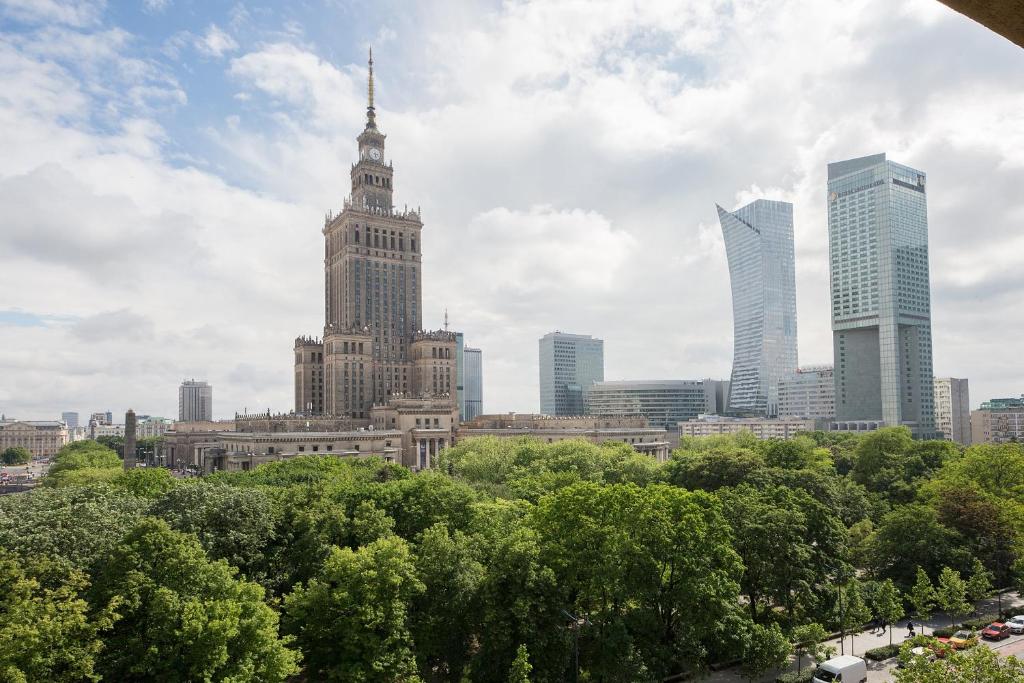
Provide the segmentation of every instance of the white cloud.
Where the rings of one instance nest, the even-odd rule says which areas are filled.
[[[161,13],[169,7],[173,2],[173,0],[143,0],[144,9],[151,14],[157,14]]]
[[[219,58],[230,52],[237,50],[239,45],[231,35],[224,31],[214,24],[210,24],[206,32],[203,36],[196,38],[194,44],[197,50],[204,55],[211,57]]]
[[[395,164],[396,201],[423,207],[424,321],[438,327],[445,307],[470,344],[484,348],[486,410],[536,409],[536,338],[555,328],[605,337],[608,378],[728,376],[732,353],[729,281],[714,204],[778,197],[795,203],[800,351],[804,363],[831,361],[824,173],[827,162],[879,151],[928,171],[936,372],[971,378],[974,404],[991,395],[1020,393],[1024,380],[1011,343],[1024,331],[1024,321],[1006,313],[1024,294],[1019,268],[1024,146],[1024,52],[936,3],[915,0],[895,9],[885,0],[676,3],[507,2],[492,10],[462,3],[433,4],[388,18],[376,40],[377,116]],[[195,130],[215,160],[169,155],[175,136],[158,118],[188,102],[185,89],[153,62],[128,54],[136,39],[107,27],[57,41],[25,40],[0,47],[0,204],[12,207],[0,240],[0,292],[18,292],[9,305],[39,315],[72,313],[102,323],[116,313],[147,340],[83,339],[71,324],[0,329],[0,401],[8,412],[44,417],[61,408],[133,407],[155,413],[173,411],[174,389],[183,376],[201,376],[215,383],[218,415],[243,407],[290,408],[290,338],[322,326],[322,214],[341,205],[365,112],[365,65],[326,60],[336,46],[300,45],[281,35],[229,61],[235,110],[220,111]],[[189,44],[218,58],[239,49],[233,38],[211,23],[203,39],[183,32],[166,41],[164,51],[175,57]],[[238,5],[229,26],[234,34],[258,20]],[[91,124],[115,102],[101,134]],[[210,169],[222,169],[246,190],[230,185]],[[61,67],[68,59],[85,63],[74,70]]]
[[[98,23],[106,4],[105,0],[0,0],[0,15],[5,15],[19,21],[34,23],[54,22],[79,27],[91,26]]]

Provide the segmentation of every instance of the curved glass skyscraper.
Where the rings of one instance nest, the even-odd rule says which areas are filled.
[[[733,302],[734,334],[734,355],[727,411],[731,414],[774,416],[778,414],[778,385],[780,380],[796,372],[798,364],[793,223],[792,204],[779,201],[757,200],[733,212],[717,207],[728,258]]]

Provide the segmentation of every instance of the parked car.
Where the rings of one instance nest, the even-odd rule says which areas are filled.
[[[1020,634],[1024,633],[1024,615],[1017,615],[1005,621],[1011,632],[1015,634]]]
[[[941,643],[947,644],[954,649],[959,650],[969,649],[977,644],[977,639],[971,631],[967,630],[959,630],[950,637],[939,637],[937,640]]]
[[[813,683],[867,683],[867,670],[865,660],[851,655],[844,655],[827,660],[819,665],[814,672],[812,679]]]
[[[982,631],[982,638],[993,640],[1001,640],[1010,637],[1010,627],[1001,622],[993,622]]]
[[[922,646],[917,646],[910,649],[906,657],[900,657],[897,664],[898,668],[905,668],[913,661],[919,658],[922,658],[929,662],[934,661],[937,657],[936,653],[931,648]]]

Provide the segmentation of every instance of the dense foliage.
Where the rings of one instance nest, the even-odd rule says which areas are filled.
[[[855,631],[872,617],[892,623],[904,614],[940,611],[966,615],[972,602],[996,585],[1024,585],[1024,450],[1016,444],[959,449],[950,443],[914,441],[898,427],[862,436],[811,433],[786,441],[759,441],[750,435],[685,440],[667,463],[658,463],[623,444],[545,443],[531,438],[468,440],[442,452],[436,470],[418,473],[376,460],[308,456],[197,480],[178,480],[159,468],[124,471],[116,452],[92,441],[65,447],[39,490],[0,498],[0,680],[169,680],[281,681],[301,672],[310,681],[571,681],[576,649],[584,678],[596,681],[652,681],[733,661],[752,679],[775,669],[795,652],[820,660],[827,630]]]

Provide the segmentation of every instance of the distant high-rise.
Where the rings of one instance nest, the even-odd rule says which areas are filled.
[[[206,381],[197,381],[193,379],[184,381],[179,388],[179,415],[178,420],[183,422],[200,421],[212,421],[212,388]]]
[[[603,340],[587,335],[569,334],[556,331],[547,334],[539,340],[540,412],[549,415],[582,415],[584,411],[584,394],[595,381],[603,381]]]
[[[778,384],[781,379],[795,372],[798,364],[793,209],[789,202],[758,200],[732,212],[717,207],[728,259],[732,292],[734,327],[734,355],[727,411],[731,414],[773,416],[778,415]]]
[[[833,335],[837,420],[882,420],[889,426],[906,425],[919,437],[933,437],[935,430],[925,173],[887,160],[885,153],[828,164],[828,207]]]
[[[468,421],[483,413],[482,406],[482,350],[477,348],[463,347],[463,368],[464,374],[463,387],[463,419]]]
[[[945,439],[964,445],[971,445],[971,426],[969,392],[968,380],[963,378],[934,378],[934,398],[936,430]]]
[[[79,412],[67,411],[61,413],[61,418],[71,432],[79,427]]]

